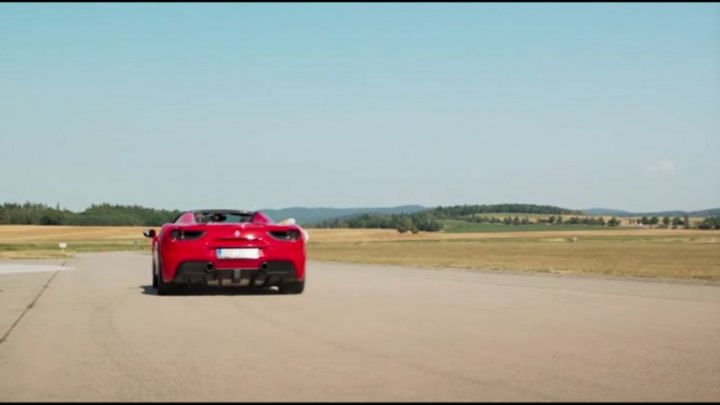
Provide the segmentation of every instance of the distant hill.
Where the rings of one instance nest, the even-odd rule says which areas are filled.
[[[693,211],[688,213],[689,216],[700,216],[704,217],[713,216],[720,216],[720,208],[712,208],[714,209],[709,209],[697,211]]]
[[[684,211],[680,210],[651,212],[631,212],[620,210],[600,208],[593,208],[591,209],[582,210],[585,215],[596,216],[612,216],[625,217],[646,216],[650,217],[655,216],[662,217],[666,216],[671,217],[679,216],[680,217],[687,215],[693,217],[697,217],[720,216],[720,208],[716,208],[694,211]]]
[[[385,208],[312,208],[296,207],[280,209],[265,209],[261,210],[276,222],[288,218],[294,218],[298,224],[313,225],[319,224],[329,221],[348,219],[364,215],[377,215],[410,214],[425,212],[436,217],[446,219],[481,213],[518,213],[573,214],[581,215],[582,211],[573,210],[552,206],[528,204],[496,204],[492,205],[461,205],[429,208],[418,205],[408,205]]]
[[[428,209],[428,208],[417,205],[406,205],[397,207],[365,208],[313,208],[295,207],[280,209],[262,209],[262,211],[275,221],[278,221],[289,218],[294,218],[297,224],[314,224],[326,220],[363,214],[392,214],[413,213]]]
[[[591,216],[618,216],[622,217],[629,216],[633,216],[634,214],[630,212],[621,210],[610,209],[600,208],[592,208],[590,209],[583,210],[583,214]]]
[[[422,231],[435,232],[442,230],[444,225],[441,221],[446,220],[454,220],[476,222],[489,222],[494,223],[503,221],[496,218],[490,218],[479,214],[497,214],[505,217],[504,221],[521,221],[516,215],[514,220],[507,216],[514,214],[579,215],[583,212],[554,206],[529,204],[513,204],[471,205],[458,205],[425,209],[414,212],[396,213],[371,213],[365,212],[354,215],[333,218],[308,225],[319,228],[361,228],[384,229],[395,229],[402,233],[409,231],[414,233]]]
[[[497,221],[524,214],[538,214],[552,216],[560,214],[565,215],[612,216],[623,217],[632,216],[639,217],[646,216],[671,217],[687,215],[693,217],[720,217],[720,208],[693,211],[631,212],[621,210],[598,208],[583,210],[572,210],[554,206],[515,203],[511,204],[439,206],[431,208],[415,205],[375,208],[312,208],[298,207],[264,210],[273,220],[278,221],[288,218],[295,218],[298,224],[334,228],[339,227],[362,228],[401,228],[411,222],[415,226],[407,229],[423,231],[435,231],[440,229],[436,222],[443,220],[465,220],[475,222],[481,222],[492,217],[484,214],[498,214],[501,218],[493,218]],[[137,205],[128,205],[104,203],[93,204],[82,212],[75,212],[56,206],[28,202],[22,203],[0,203],[0,225],[57,225],[80,226],[159,226],[173,220],[182,211],[150,208]]]

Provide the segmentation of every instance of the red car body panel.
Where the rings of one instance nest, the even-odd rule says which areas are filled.
[[[183,264],[206,264],[215,275],[233,270],[252,271],[261,271],[264,264],[281,263],[295,273],[289,277],[298,282],[304,281],[306,254],[305,250],[306,234],[299,226],[277,224],[261,212],[246,212],[250,218],[245,222],[197,222],[196,213],[209,210],[185,211],[174,222],[164,224],[156,234],[152,236],[152,248],[154,264],[158,274],[165,283],[177,283],[178,272]],[[258,248],[259,258],[218,258],[218,249],[235,249],[238,248]],[[292,235],[298,237],[290,240],[276,237],[272,235]],[[232,210],[213,210],[230,212]]]

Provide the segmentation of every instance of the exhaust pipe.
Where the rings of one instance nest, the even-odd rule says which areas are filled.
[[[208,262],[206,266],[206,272],[212,272],[214,270],[214,266],[212,262]]]
[[[261,270],[266,271],[267,271],[268,267],[269,267],[267,262],[263,262],[261,265]]]

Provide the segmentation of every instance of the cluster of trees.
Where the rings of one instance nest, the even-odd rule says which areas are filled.
[[[60,208],[60,206],[52,207],[46,205],[27,202],[23,204],[7,203],[0,205],[0,224],[37,225],[77,225],[100,226],[158,226],[171,221],[180,214],[180,210],[161,210],[132,205],[94,204],[83,212],[76,213],[69,210]]]
[[[590,217],[579,217],[575,216],[571,217],[564,221],[565,224],[577,225],[578,224],[596,226],[605,226],[606,222],[603,217],[596,217],[598,218]],[[608,224],[610,226],[618,226],[620,222],[614,217],[608,222],[612,222],[612,225]]]
[[[46,205],[26,202],[25,204],[5,203],[0,207],[0,224],[37,225],[59,225],[64,224],[72,212],[58,208],[52,208]]]
[[[713,217],[708,217],[698,224],[698,228],[701,229],[720,229],[720,217],[716,216],[711,216]]]
[[[420,231],[435,232],[440,231],[444,226],[439,222],[427,211],[423,211],[418,213],[406,214],[363,214],[355,216],[326,220],[310,226],[316,228],[366,228],[395,229],[402,233],[407,232],[411,232],[416,233]]]
[[[527,217],[514,216],[516,217],[507,216],[503,218],[485,216],[466,218],[471,222],[510,225],[537,225],[573,224],[579,224],[595,226],[619,226],[621,221],[614,217],[607,222],[603,217],[580,217],[574,216],[564,220],[561,214],[557,216],[553,215],[547,218],[538,218],[533,222]]]
[[[691,227],[690,221],[688,215],[685,215],[682,219],[678,216],[673,217],[672,219],[668,216],[663,217],[662,220],[657,216],[647,217],[649,216],[644,216],[640,219],[632,218],[628,219],[630,224],[639,224],[653,226],[657,226],[663,228],[668,228],[672,226],[673,228],[684,227],[689,230]]]
[[[496,204],[492,205],[461,205],[445,207],[441,206],[431,210],[432,215],[437,219],[462,219],[468,217],[472,217],[477,214],[496,213],[512,213],[535,214],[572,215],[582,215],[582,211],[573,210],[552,206],[528,204]]]

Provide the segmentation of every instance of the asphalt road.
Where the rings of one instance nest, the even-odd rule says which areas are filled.
[[[0,401],[588,401],[720,401],[720,286],[649,282],[563,276],[420,269],[310,262],[305,293],[293,296],[278,295],[274,290],[262,293],[203,291],[177,296],[157,296],[150,285],[150,256],[130,253],[82,254],[64,264],[65,272],[48,267],[42,272],[13,271],[7,262],[0,265],[0,301]],[[43,265],[62,265],[57,260]]]

